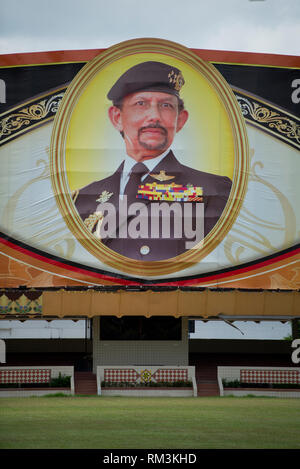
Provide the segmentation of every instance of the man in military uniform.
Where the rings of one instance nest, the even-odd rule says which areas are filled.
[[[115,173],[105,179],[94,182],[73,193],[73,199],[81,218],[90,231],[112,250],[129,258],[144,261],[155,261],[173,258],[189,249],[187,241],[191,241],[191,236],[185,232],[183,219],[180,223],[181,234],[176,233],[174,218],[167,237],[155,226],[155,236],[151,236],[150,222],[162,222],[163,213],[153,216],[153,208],[155,204],[164,202],[170,206],[176,202],[178,208],[182,208],[181,216],[188,216],[195,232],[198,228],[199,213],[202,213],[202,230],[201,239],[210,232],[220,217],[229,197],[232,182],[229,178],[199,171],[183,165],[178,161],[170,148],[175,136],[184,126],[188,118],[188,113],[180,96],[180,90],[184,83],[184,79],[180,71],[176,68],[160,62],[143,62],[127,70],[112,87],[107,96],[112,102],[108,115],[113,125],[121,134],[124,140],[126,151],[125,159]],[[139,202],[143,213],[138,222],[144,221],[149,229],[146,233],[142,229],[139,236],[133,235],[127,229],[134,218],[134,213],[130,210],[120,216],[122,200],[126,200],[126,207],[135,207],[135,203]],[[104,224],[108,222],[103,216],[108,204],[115,208],[115,221],[103,236]],[[192,212],[185,215],[186,202],[190,202]],[[201,203],[204,210],[198,211]]]

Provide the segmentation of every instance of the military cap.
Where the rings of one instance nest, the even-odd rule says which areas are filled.
[[[179,99],[179,92],[184,83],[184,79],[180,70],[176,68],[161,62],[148,61],[136,65],[127,70],[116,82],[112,87],[107,95],[108,99],[114,103],[118,103],[126,96],[132,93],[140,91],[150,91],[165,92],[177,96]]]

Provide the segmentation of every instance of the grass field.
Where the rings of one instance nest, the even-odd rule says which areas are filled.
[[[295,449],[300,448],[300,400],[294,399],[237,397],[209,398],[137,398],[115,397],[80,397],[0,398],[0,449],[138,449],[209,449],[213,448],[224,449]]]

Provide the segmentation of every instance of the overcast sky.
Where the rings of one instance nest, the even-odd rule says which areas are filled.
[[[287,54],[299,56],[300,44],[300,0],[139,0],[0,0],[0,54],[38,51],[105,48],[125,40],[142,37],[154,37],[174,41],[191,48]]]

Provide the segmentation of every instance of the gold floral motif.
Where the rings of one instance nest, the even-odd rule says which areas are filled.
[[[233,266],[239,264],[243,261],[242,257],[245,256],[246,250],[261,255],[265,255],[276,250],[276,246],[272,242],[268,234],[263,234],[262,229],[269,230],[276,233],[281,232],[283,239],[283,245],[290,245],[290,241],[296,238],[296,216],[292,205],[286,196],[275,186],[258,174],[256,171],[263,167],[263,163],[259,161],[253,161],[249,173],[249,182],[254,182],[262,185],[265,189],[270,191],[277,200],[281,208],[284,215],[284,219],[283,223],[260,218],[245,207],[242,207],[240,214],[239,219],[227,237],[224,244],[224,249],[226,257]],[[251,153],[251,158],[254,159],[254,151],[252,148]]]
[[[146,370],[142,370],[140,375],[141,381],[141,382],[146,383],[151,381],[152,373],[151,375],[151,370],[144,369]]]
[[[31,225],[36,228],[40,227],[39,231],[36,231],[34,235],[44,247],[48,246],[55,249],[59,256],[64,257],[71,258],[75,249],[75,244],[74,240],[66,238],[64,225],[62,220],[58,225],[56,211],[56,206],[53,202],[48,208],[43,211],[43,216],[41,217],[40,213],[31,216]],[[9,232],[14,231],[17,218],[16,212],[17,206],[27,190],[35,190],[35,184],[42,181],[50,179],[48,160],[44,159],[40,159],[36,161],[36,167],[41,169],[41,172],[38,176],[31,179],[18,188],[16,190],[9,198],[3,209],[2,217],[0,219],[1,224],[6,227]],[[26,219],[23,224],[20,220],[17,222],[19,232],[23,232],[27,227]],[[46,230],[44,225],[45,220],[49,223],[49,227],[54,227]]]
[[[0,120],[0,139],[14,134],[21,129],[29,126],[33,123],[54,115],[55,115],[57,111],[62,98],[65,93],[59,93],[47,99],[44,99],[38,103],[32,104],[27,107],[25,107],[19,111],[11,113],[5,117]]]
[[[104,190],[101,194],[98,199],[96,199],[97,202],[104,203],[108,201],[113,194],[106,190]]]
[[[0,314],[2,318],[9,317],[9,315],[27,316],[28,315],[33,317],[36,316],[40,316],[42,313],[42,296],[41,296],[35,300],[28,299],[25,295],[21,295],[18,299],[12,300],[4,294],[0,298]]]
[[[277,132],[283,136],[291,140],[295,141],[298,147],[300,144],[300,125],[294,120],[286,116],[282,113],[272,110],[261,104],[238,95],[235,95],[240,105],[243,114],[245,118],[250,117],[256,122],[260,124],[265,125],[271,129]]]

